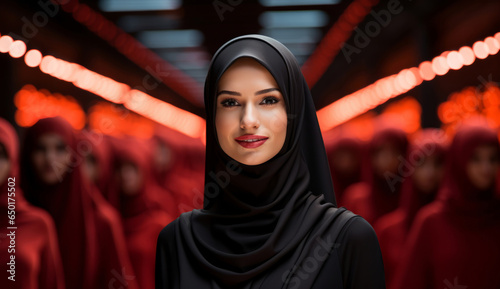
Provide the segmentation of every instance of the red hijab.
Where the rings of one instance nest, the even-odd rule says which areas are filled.
[[[122,268],[129,274],[133,272],[128,258],[118,217],[110,208],[93,188],[88,179],[82,173],[83,154],[75,133],[69,123],[60,117],[54,117],[40,120],[26,131],[21,164],[22,181],[21,185],[25,192],[27,200],[34,205],[47,210],[55,222],[59,239],[59,245],[64,268],[66,287],[71,288],[107,288],[110,281],[114,279],[113,271]],[[35,174],[31,160],[31,156],[40,137],[51,132],[61,137],[71,153],[70,168],[61,181],[54,185],[49,186],[42,183]],[[128,282],[129,288],[136,288],[136,282],[132,280]]]
[[[169,167],[161,170],[154,169],[154,174],[159,185],[171,192],[177,204],[177,213],[176,217],[182,213],[196,209],[201,209],[203,202],[205,163],[205,149],[200,141],[186,136],[165,127],[158,126],[155,133],[154,140],[156,144],[161,143],[169,149],[173,158]]]
[[[423,193],[418,190],[412,178],[403,184],[400,202],[398,209],[381,217],[376,223],[374,227],[377,233],[383,256],[384,262],[384,268],[387,284],[390,284],[402,253],[407,236],[414,218],[420,208],[434,200],[437,193],[437,188],[435,193]],[[446,148],[446,139],[442,130],[432,129],[426,129],[417,134],[412,140],[409,151],[409,160],[416,166],[426,157],[433,156],[443,161],[445,156]]]
[[[106,135],[94,130],[84,130],[79,133],[78,137],[82,141],[81,146],[83,153],[86,155],[90,154],[94,158],[96,165],[99,169],[99,173],[95,181],[95,185],[102,195],[106,197],[109,189],[112,176],[112,154],[110,144],[110,138]]]
[[[127,195],[117,190],[119,197],[119,208],[122,216],[128,251],[141,288],[154,288],[156,243],[160,231],[174,219],[162,209],[166,206],[161,202],[168,202],[174,205],[173,200],[169,199],[170,195],[168,192],[159,187],[152,181],[151,166],[149,162],[150,158],[147,147],[138,140],[129,138],[121,141],[119,146],[115,146],[114,152],[115,156],[115,167],[126,162],[131,163],[137,167],[142,179],[140,190],[135,195]]]
[[[477,190],[467,176],[466,167],[476,148],[482,145],[493,145],[500,152],[498,138],[496,132],[486,126],[477,124],[467,124],[458,130],[448,151],[444,183],[435,201],[421,209],[416,216],[406,242],[400,264],[397,269],[392,288],[433,288],[437,289],[446,288],[500,288],[500,280],[497,275],[500,264],[500,201],[495,198],[496,184],[486,190]]]
[[[409,151],[409,161],[418,163],[420,156],[428,157],[432,156],[436,157],[440,161],[444,162],[448,145],[446,135],[445,137],[444,132],[438,129],[427,129],[418,133],[412,140]],[[435,192],[427,193],[420,192],[413,179],[403,183],[400,204],[398,210],[404,214],[404,223],[407,231],[410,228],[414,218],[420,208],[436,199],[438,187]]]
[[[363,148],[363,144],[361,140],[353,135],[346,131],[343,131],[334,137],[327,139],[325,137],[325,147],[329,160],[329,165],[336,196],[337,200],[339,200],[338,205],[339,207],[343,205],[341,202],[343,194],[347,187],[361,180],[361,160]],[[348,152],[356,157],[359,166],[352,172],[347,173],[336,169],[334,154],[346,151]]]
[[[138,172],[142,177],[139,192],[133,195],[128,195],[121,193],[120,186],[117,182],[113,186],[113,194],[118,202],[117,206],[123,218],[128,218],[153,210],[160,210],[165,209],[165,212],[173,215],[171,211],[176,209],[175,201],[172,198],[170,193],[157,185],[154,181],[150,162],[151,156],[150,148],[146,143],[136,139],[130,138],[126,138],[120,140],[113,145],[114,161],[113,169],[117,169],[119,165],[127,162],[136,165]]]
[[[482,145],[490,145],[496,148],[500,152],[499,142],[497,133],[485,125],[478,122],[470,122],[462,126],[457,132],[449,151],[449,155],[447,159],[447,173],[445,176],[444,185],[438,196],[439,199],[445,202],[446,206],[451,210],[467,216],[481,214],[492,214],[496,213],[500,210],[499,201],[497,197],[497,184],[485,190],[479,190],[470,182],[465,169],[476,148]]]
[[[379,217],[396,209],[399,202],[400,191],[405,178],[401,172],[396,173],[396,175],[380,176],[376,174],[372,165],[372,157],[379,148],[385,144],[389,144],[399,152],[401,158],[407,159],[408,141],[406,133],[402,130],[398,128],[392,127],[386,124],[379,129],[374,135],[368,145],[362,166],[362,182],[352,185],[346,189],[342,203],[346,208],[360,215],[373,225]]]
[[[0,206],[2,214],[1,220],[3,225],[0,231],[0,259],[6,262],[10,260],[11,255],[15,255],[15,282],[8,279],[11,275],[7,270],[10,265],[5,267],[0,276],[0,288],[11,288],[15,283],[15,288],[64,289],[64,277],[54,223],[47,213],[30,205],[25,199],[19,184],[18,147],[19,147],[17,135],[12,126],[6,121],[0,118],[0,144],[5,148],[10,165],[10,170],[6,180],[1,180],[0,191]],[[7,229],[8,219],[9,202],[15,204],[15,217],[13,226],[18,229]],[[7,235],[15,230],[16,242],[15,252],[9,252],[10,237]],[[11,189],[9,194],[9,188],[13,188],[15,192]],[[9,187],[9,182],[14,185]]]

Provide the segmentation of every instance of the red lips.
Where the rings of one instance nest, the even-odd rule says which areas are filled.
[[[240,145],[246,148],[255,148],[260,146],[269,138],[267,137],[258,135],[254,135],[246,134],[247,135],[243,135],[236,138],[235,139]]]

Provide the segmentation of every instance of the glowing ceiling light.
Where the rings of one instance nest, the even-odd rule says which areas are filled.
[[[489,56],[498,53],[497,48],[497,43],[500,36],[500,32],[494,35],[496,36],[486,38],[485,41],[477,41],[472,48],[465,46],[456,51],[446,51],[436,57],[432,61],[423,61],[418,67],[413,67],[408,69],[404,69],[397,74],[391,75],[378,80],[371,84],[355,92],[341,98],[327,106],[317,111],[318,121],[323,132],[324,132],[355,117],[360,115],[392,98],[402,94],[421,84],[424,80],[429,81],[435,78],[436,75],[443,75],[447,73],[452,69],[459,69],[465,65],[469,65],[473,63],[476,58],[483,59]],[[440,117],[443,117],[443,111],[439,111]]]
[[[18,58],[23,56],[25,54],[26,50],[26,45],[23,41],[19,40],[15,40],[11,45],[9,51],[9,55],[14,58]]]
[[[32,49],[25,54],[25,62],[27,66],[32,67],[36,67],[40,64],[42,60],[42,56],[41,52],[35,49]]]
[[[484,42],[488,48],[488,51],[490,55],[495,55],[500,49],[500,41],[499,41],[493,37],[487,37]]]
[[[429,61],[424,61],[419,65],[419,69],[420,75],[421,76],[423,80],[429,81],[435,78],[436,74],[433,69],[432,67],[432,63]]]
[[[448,65],[446,58],[443,56],[436,56],[432,61],[432,68],[434,72],[438,75],[442,75],[446,74],[449,70],[450,68]]]
[[[462,55],[458,52],[457,51],[453,51],[449,53],[446,58],[448,66],[452,69],[455,70],[457,70],[463,67],[464,63]]]
[[[463,47],[461,47],[458,52],[459,52],[463,59],[463,64],[467,66],[467,65],[471,65],[475,60],[475,56],[474,52],[471,47],[465,46]]]
[[[65,81],[73,83],[74,85],[97,95],[111,102],[118,103],[124,103],[126,107],[133,111],[158,122],[164,125],[194,138],[198,138],[204,136],[205,123],[204,119],[196,115],[155,98],[145,93],[131,89],[128,85],[121,83],[97,73],[75,63],[62,60],[50,55],[43,56],[38,50],[31,50],[26,53],[21,48],[22,54],[20,55],[25,55],[25,64],[30,67],[39,67],[41,72]],[[19,40],[15,42],[10,36],[2,36],[0,39],[0,49],[6,52],[11,50],[12,43],[20,43],[14,45],[14,50],[18,50],[16,46],[22,47],[25,43]],[[31,123],[38,116],[32,112],[27,113],[19,110],[15,120],[24,125]],[[62,110],[54,108],[55,107],[47,104],[46,108],[37,104],[31,104],[32,110],[40,109],[39,114],[47,115],[50,114],[62,114]],[[26,90],[30,91],[30,86],[26,86]],[[44,93],[42,90],[35,93]],[[11,57],[15,58],[16,52]],[[22,101],[26,104],[26,99]],[[71,105],[72,104],[68,104],[68,109]]]
[[[483,59],[484,59],[489,56],[488,47],[483,41],[478,41],[473,44],[472,48],[476,57],[476,58]]]
[[[13,42],[13,41],[12,37],[8,36],[9,35],[5,35],[0,37],[0,51],[1,53],[5,53],[9,52],[11,45]]]

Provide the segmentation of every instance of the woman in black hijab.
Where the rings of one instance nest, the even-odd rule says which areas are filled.
[[[343,208],[337,208],[325,150],[310,92],[295,58],[287,48],[273,38],[257,35],[246,35],[231,40],[219,49],[212,60],[205,84],[205,104],[207,117],[206,138],[205,197],[203,209],[185,213],[163,229],[158,238],[156,258],[156,288],[381,288],[385,288],[383,265],[378,241],[370,223]],[[240,91],[237,83],[245,83],[245,78],[224,80],[228,73],[235,75],[237,69],[271,74],[271,86],[256,87],[251,97],[243,87]],[[236,115],[240,116],[237,134],[221,135],[232,124],[221,117],[221,113],[228,120]],[[285,126],[280,122],[279,111],[280,104],[285,108]],[[222,80],[234,88],[229,91],[220,87]],[[280,147],[266,146],[265,142],[283,145]],[[258,82],[251,73],[246,80]],[[257,105],[253,105],[255,99],[263,99]],[[247,138],[260,139],[254,143]]]

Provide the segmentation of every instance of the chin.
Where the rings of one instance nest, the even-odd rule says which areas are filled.
[[[59,178],[58,180],[57,176],[46,176],[42,178],[42,180],[45,184],[49,185],[53,185],[59,182]]]
[[[238,159],[234,159],[241,163],[247,165],[257,165],[261,164],[265,162],[264,158],[260,157],[255,157],[256,156],[252,157],[242,157]]]

